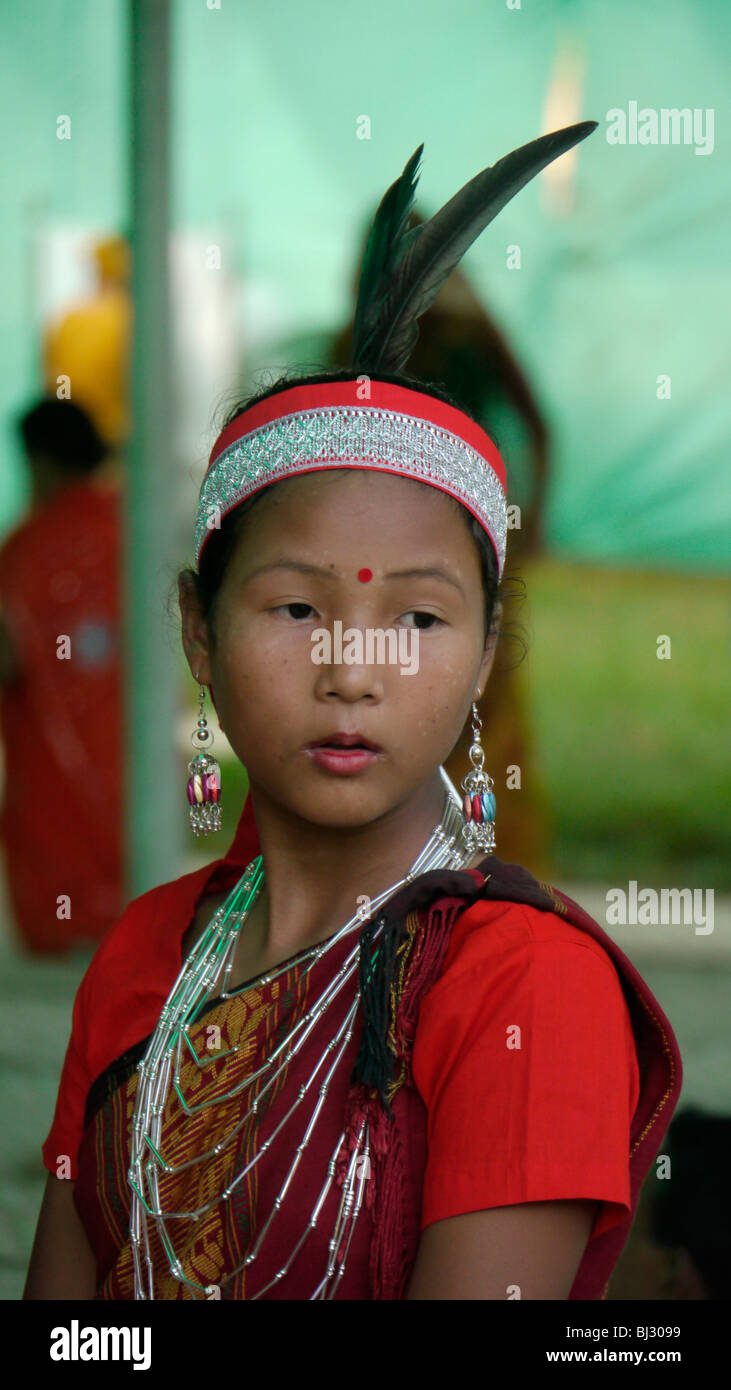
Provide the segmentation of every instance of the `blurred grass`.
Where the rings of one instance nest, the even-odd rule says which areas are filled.
[[[544,560],[524,572],[528,599],[521,619],[528,633],[527,673],[540,760],[553,816],[552,850],[556,877],[627,881],[728,890],[731,884],[727,806],[731,784],[728,735],[729,585],[723,578],[648,571],[616,570]],[[657,638],[662,634],[671,637],[671,658],[657,659]]]
[[[730,587],[723,578],[644,571],[615,570],[545,558],[523,571],[528,599],[518,613],[529,652],[522,667],[529,691],[539,763],[551,814],[553,877],[560,879],[700,887],[731,891],[728,809],[731,774],[727,728]],[[233,830],[246,797],[247,777],[237,759],[222,759],[226,823]],[[671,637],[671,659],[657,659],[657,638],[662,634]]]

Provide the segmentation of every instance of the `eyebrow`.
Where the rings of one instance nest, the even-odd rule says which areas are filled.
[[[247,576],[247,580],[251,580],[263,573],[283,569],[327,579],[333,579],[337,577],[332,570],[299,561],[282,559],[258,566]],[[416,567],[398,571],[389,572],[384,575],[385,580],[416,578],[434,578],[454,586],[464,598],[464,590],[457,580],[438,567]]]
[[[417,567],[400,571],[390,572],[385,575],[384,579],[405,579],[417,577],[438,579],[449,584],[454,587],[464,596],[464,592],[460,583],[445,571],[437,567]]]

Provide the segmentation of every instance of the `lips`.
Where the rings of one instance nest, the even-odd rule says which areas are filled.
[[[341,732],[335,732],[324,739],[314,742],[303,749],[304,755],[325,774],[339,778],[349,778],[361,775],[375,763],[385,756],[382,749],[359,733],[345,734]]]
[[[352,749],[361,748],[376,752],[382,752],[381,747],[357,732],[348,734],[337,731],[322,739],[309,743],[306,747],[311,749],[318,748]]]

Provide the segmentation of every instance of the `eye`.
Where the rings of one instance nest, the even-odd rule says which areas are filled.
[[[405,617],[413,614],[415,618],[427,619],[430,624],[434,624],[443,625],[442,620],[437,617],[433,614],[422,610],[409,610]],[[419,631],[427,631],[432,628],[417,622],[413,626]],[[406,626],[409,627],[412,625],[407,623]]]
[[[276,613],[283,613],[296,620],[304,618],[315,611],[312,606],[302,601],[292,601],[292,602],[275,607],[272,611]],[[287,610],[305,610],[304,612],[300,611],[294,612]]]

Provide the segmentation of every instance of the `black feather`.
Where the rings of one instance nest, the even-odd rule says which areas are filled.
[[[354,342],[362,337],[365,319],[388,285],[408,239],[406,224],[413,209],[415,191],[419,175],[418,167],[424,147],[422,143],[410,158],[398,179],[388,188],[379,205],[369,235],[362,262],[354,320],[353,333]]]
[[[376,214],[367,245],[361,272],[351,351],[351,368],[360,372],[400,373],[418,338],[417,320],[432,305],[444,282],[477,237],[518,191],[548,164],[588,136],[598,124],[588,120],[541,137],[517,149],[474,177],[424,225],[406,230],[405,223],[413,204],[416,168],[423,146],[412,156],[399,179],[387,191]]]

